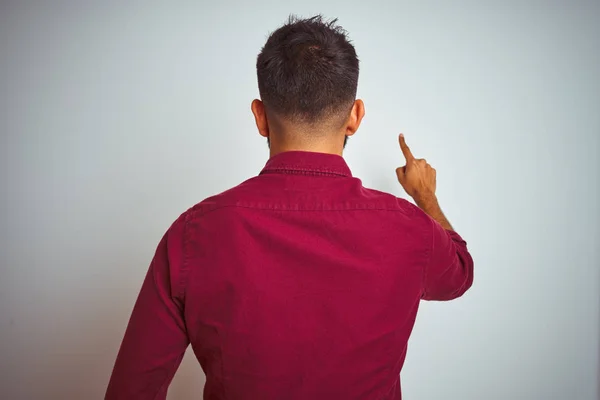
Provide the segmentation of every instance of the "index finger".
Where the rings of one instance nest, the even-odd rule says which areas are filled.
[[[414,157],[410,149],[407,145],[403,134],[399,134],[399,141],[401,150],[407,162],[414,160]]]

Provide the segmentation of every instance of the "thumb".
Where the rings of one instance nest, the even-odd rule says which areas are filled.
[[[406,174],[406,166],[404,166],[396,169],[396,172],[399,183],[403,184],[405,182]]]

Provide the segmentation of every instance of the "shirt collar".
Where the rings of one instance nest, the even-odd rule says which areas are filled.
[[[322,153],[302,151],[287,151],[272,156],[267,162],[260,174],[272,173],[289,174],[320,175],[331,176],[348,177],[352,176],[351,172],[343,157],[333,154]]]

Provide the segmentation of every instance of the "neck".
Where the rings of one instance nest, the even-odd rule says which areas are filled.
[[[341,130],[329,130],[319,129],[313,126],[286,126],[286,124],[280,121],[276,121],[269,126],[271,126],[269,139],[270,156],[289,151],[303,151],[333,154],[342,156],[346,141],[345,131]]]
[[[313,141],[309,143],[295,142],[287,142],[271,137],[269,146],[270,150],[270,158],[280,153],[291,151],[301,151],[314,152],[339,155],[342,156],[344,147],[344,142],[328,140],[326,141]]]

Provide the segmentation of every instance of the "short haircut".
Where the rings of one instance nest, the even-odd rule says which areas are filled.
[[[348,39],[346,31],[336,24],[337,19],[326,22],[321,15],[305,19],[290,16],[288,22],[271,34],[257,58],[257,75],[260,95],[267,111],[294,122],[312,124],[328,119],[348,116],[356,96],[359,71],[359,61],[354,47]]]

